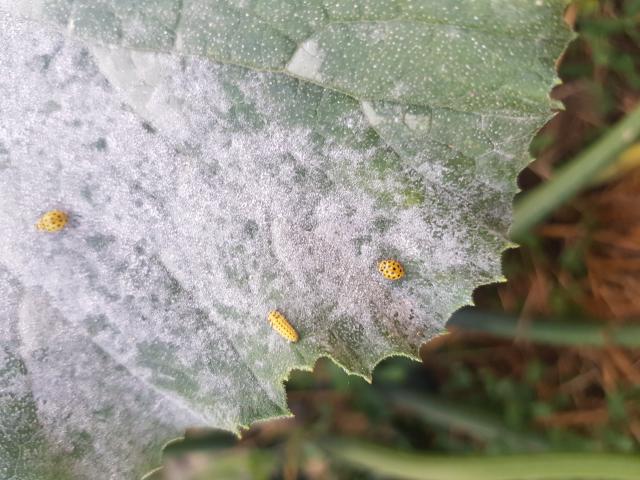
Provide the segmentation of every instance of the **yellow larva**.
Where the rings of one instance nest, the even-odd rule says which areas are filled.
[[[68,216],[65,212],[58,210],[51,210],[42,215],[36,224],[36,228],[41,231],[52,232],[57,232],[63,229],[68,222]]]
[[[381,260],[378,264],[378,269],[381,274],[386,278],[390,280],[397,280],[403,277],[405,274],[402,264],[395,260],[391,259]]]
[[[284,338],[291,342],[297,342],[299,338],[298,334],[293,327],[285,317],[281,313],[276,310],[272,310],[268,315],[268,319],[273,329],[279,333]]]

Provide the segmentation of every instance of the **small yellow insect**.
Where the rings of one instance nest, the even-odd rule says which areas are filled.
[[[37,229],[41,231],[52,232],[57,232],[63,229],[68,222],[68,216],[65,212],[58,210],[52,210],[42,215],[36,224]]]
[[[378,269],[381,274],[386,278],[390,280],[397,280],[403,277],[405,274],[402,264],[395,260],[391,259],[381,260],[378,264]]]
[[[282,336],[291,342],[297,342],[299,338],[298,334],[293,327],[285,317],[281,313],[276,310],[272,310],[268,315],[268,319],[273,329],[275,330]]]

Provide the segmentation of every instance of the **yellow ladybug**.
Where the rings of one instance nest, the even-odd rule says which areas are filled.
[[[381,274],[386,278],[390,280],[397,280],[403,277],[405,274],[402,264],[395,260],[391,259],[381,260],[378,264],[378,269]]]
[[[65,212],[58,210],[52,210],[42,215],[36,224],[37,229],[41,231],[52,232],[57,232],[63,229],[68,222],[68,216]]]
[[[272,310],[268,315],[268,319],[273,329],[277,331],[280,335],[286,339],[291,342],[297,342],[299,338],[298,334],[293,327],[285,317],[281,313],[276,310]]]

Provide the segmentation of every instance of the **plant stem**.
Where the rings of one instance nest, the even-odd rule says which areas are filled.
[[[640,134],[640,106],[638,106],[597,141],[574,159],[557,170],[552,179],[526,194],[521,200],[516,202],[514,210],[514,221],[510,231],[511,238],[518,242],[524,239],[531,229],[561,205],[581,190],[589,185],[597,175],[616,160],[619,153],[629,146]]]
[[[512,339],[519,339],[555,345],[598,346],[615,345],[635,348],[640,347],[640,326],[634,325],[620,326],[616,327],[612,326],[604,327],[598,324],[582,323],[577,323],[562,321],[539,320],[528,322],[519,321],[512,317],[491,313],[479,313],[469,309],[456,312],[448,322],[448,327],[454,327],[466,330],[486,333],[500,337]]]
[[[430,455],[402,452],[369,444],[353,441],[335,441],[324,446],[335,458],[378,474],[400,479],[421,480],[564,480],[572,479],[591,480],[637,480],[640,476],[640,458],[629,455],[617,454],[600,454],[558,453],[488,456],[464,456]]]

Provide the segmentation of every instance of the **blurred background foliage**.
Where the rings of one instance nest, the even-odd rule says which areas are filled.
[[[518,464],[523,476],[540,467],[539,478],[565,478],[553,452],[586,452],[595,463],[599,452],[632,454],[640,452],[640,242],[640,142],[624,152],[616,164],[597,177],[589,189],[566,204],[523,241],[523,247],[505,252],[503,263],[508,282],[479,288],[475,294],[475,307],[465,309],[450,322],[449,332],[422,347],[422,364],[403,358],[388,358],[375,369],[372,384],[342,371],[329,360],[319,360],[313,372],[293,372],[286,385],[293,417],[257,424],[243,433],[241,441],[226,432],[187,431],[187,440],[174,442],[165,449],[165,468],[151,477],[176,480],[197,479],[307,479],[311,480],[387,478],[388,473],[370,466],[385,453],[371,453],[368,467],[346,459],[350,440],[389,448],[392,455],[411,452],[452,465],[446,472],[433,463],[434,480],[467,478],[461,457],[468,454],[483,454],[471,468],[489,472],[487,478],[519,478],[499,475],[507,454],[529,454]],[[530,151],[536,160],[520,176],[523,193],[552,177],[555,169],[599,139],[611,126],[640,103],[640,0],[579,0],[569,5],[565,19],[579,34],[557,66],[563,82],[552,94],[566,105],[535,138]],[[640,464],[630,464],[616,472],[609,465],[624,465],[625,456],[602,467],[615,478],[640,478]],[[507,333],[492,335],[492,320],[513,322]],[[528,465],[525,460],[547,452],[546,467]],[[542,343],[528,342],[526,332],[556,326],[538,336]]]

